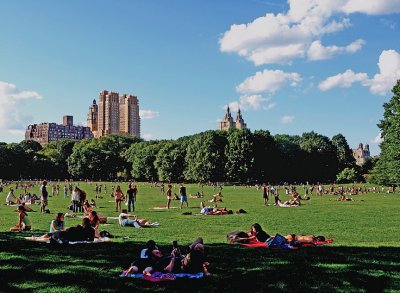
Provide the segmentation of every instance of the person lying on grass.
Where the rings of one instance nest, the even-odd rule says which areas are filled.
[[[323,236],[316,236],[309,234],[311,235],[302,235],[290,234],[285,236],[284,236],[288,241],[290,243],[298,242],[303,243],[312,243],[324,241],[327,239]]]
[[[337,201],[354,201],[354,199],[352,198],[348,198],[343,194],[341,195],[337,198]]]
[[[238,237],[232,238],[229,240],[233,243],[237,242],[239,243],[260,242],[264,242],[268,240],[271,236],[263,230],[260,224],[256,223],[251,226],[251,229],[247,232],[241,232]]]
[[[138,216],[131,214],[125,209],[123,209],[121,213],[118,218],[119,218],[119,224],[122,226],[137,227],[135,228],[146,227],[150,227],[159,225],[157,222],[153,223],[147,220],[138,218]]]
[[[22,206],[18,206],[18,210],[17,210],[19,217],[19,221],[17,225],[10,228],[10,231],[20,231],[18,232],[25,231],[30,231],[31,229],[31,222],[30,218],[26,212],[24,208],[24,206],[20,205]]]
[[[200,204],[200,213],[206,215],[214,215],[229,214],[233,214],[233,212],[232,210],[228,210],[225,208],[219,208],[216,206],[210,207],[212,206],[205,206],[203,201]]]

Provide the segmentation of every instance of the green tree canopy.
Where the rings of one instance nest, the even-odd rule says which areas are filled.
[[[384,112],[383,118],[378,125],[381,130],[381,136],[383,140],[380,145],[381,151],[379,160],[373,170],[371,180],[376,183],[381,184],[400,183],[400,79],[392,89],[393,96],[388,102],[383,104]]]

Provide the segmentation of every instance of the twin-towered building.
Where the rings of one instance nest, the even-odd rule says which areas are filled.
[[[136,96],[126,94],[119,96],[119,93],[104,90],[99,93],[99,100],[98,105],[94,99],[93,104],[90,106],[87,118],[87,124],[93,133],[95,138],[112,134],[127,134],[140,138],[140,125],[139,106],[139,102]]]
[[[246,128],[246,123],[245,123],[243,118],[242,117],[240,109],[238,109],[238,110],[235,121],[234,121],[230,111],[229,105],[226,111],[224,119],[218,123],[218,129],[221,130],[227,131],[230,129],[234,128],[238,129],[242,129]]]

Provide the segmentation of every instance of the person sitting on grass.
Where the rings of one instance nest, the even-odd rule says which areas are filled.
[[[157,267],[162,270],[161,271],[165,272],[174,273],[185,273],[192,274],[203,273],[206,275],[210,275],[208,268],[209,264],[205,258],[205,252],[203,239],[199,236],[193,243],[188,246],[186,255],[182,256],[179,248],[175,247],[172,252],[169,264],[165,267],[161,266]]]
[[[122,273],[126,276],[130,274],[141,273],[143,272],[145,274],[150,273],[158,260],[159,260],[164,256],[158,248],[154,240],[149,240],[146,244],[145,248],[141,250],[140,257],[138,260],[133,261],[130,267]]]
[[[97,208],[97,205],[94,199],[92,199],[90,200],[90,204],[93,208]]]
[[[210,201],[209,199],[209,202],[214,203],[218,202],[222,202],[222,198],[223,196],[221,192],[218,193],[213,195],[213,197]]]
[[[50,228],[49,230],[50,232],[38,237],[31,237],[37,240],[49,240],[52,235],[57,231],[64,231],[65,229],[65,224],[64,217],[65,217],[64,213],[57,213],[54,217],[50,224]]]
[[[251,226],[251,228],[247,233],[246,231],[247,236],[244,235],[246,234],[241,234],[240,236],[230,240],[233,242],[245,243],[254,242],[264,242],[268,240],[271,236],[263,230],[260,224],[256,223]]]
[[[53,233],[57,231],[61,231],[65,230],[65,228],[64,213],[57,213],[54,218],[51,222],[50,227],[50,233]]]
[[[14,191],[13,188],[10,188],[10,190],[6,198],[6,204],[9,205],[15,205],[17,200],[13,192]]]
[[[100,237],[99,228],[100,223],[100,219],[97,213],[97,212],[92,210],[90,213],[88,218],[89,218],[91,226],[94,228],[95,232],[95,237],[98,238]]]
[[[21,205],[22,206],[18,206],[18,210],[17,211],[19,215],[19,221],[17,225],[10,228],[10,231],[20,231],[18,232],[25,231],[30,231],[32,227],[30,218],[26,212],[25,211],[24,207]]]
[[[80,241],[94,241],[95,236],[95,232],[94,228],[90,225],[90,220],[87,218],[83,218],[82,223],[82,225],[79,225],[63,230],[56,231],[51,235],[50,240],[51,242],[54,241],[57,243],[64,244],[64,243]]]
[[[87,199],[86,199],[83,205],[83,212],[84,217],[89,217],[91,212],[93,211],[93,207],[92,206]]]

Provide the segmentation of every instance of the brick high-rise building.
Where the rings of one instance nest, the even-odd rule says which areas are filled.
[[[103,136],[111,134],[119,134],[119,97],[118,93],[113,92],[109,92],[104,90],[104,91],[100,92],[99,96],[98,115],[98,124],[97,137]]]
[[[70,139],[76,141],[81,140],[85,138],[93,138],[93,134],[89,127],[79,126],[73,126],[73,116],[63,116],[63,124],[49,123],[44,123],[29,125],[26,130],[25,135],[25,141],[31,140],[39,142],[40,144],[44,144],[64,138]]]
[[[119,112],[120,116],[119,117],[119,129],[121,134],[128,134],[133,136],[140,137],[140,125],[139,108],[139,104],[138,100],[136,96],[128,95],[125,94],[120,97]]]
[[[139,102],[136,96],[128,95],[122,95],[121,98],[117,92],[110,92],[103,90],[99,95],[99,102],[97,106],[95,99],[90,107],[87,120],[88,126],[93,132],[95,137],[105,136],[111,134],[128,134],[133,136],[140,137],[140,127],[139,106]]]

